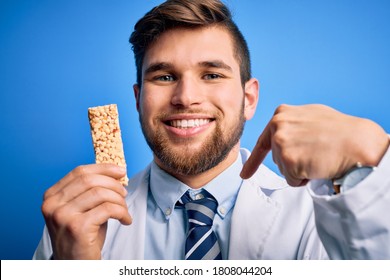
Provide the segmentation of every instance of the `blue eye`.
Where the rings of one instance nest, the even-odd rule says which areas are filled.
[[[213,73],[209,74],[206,74],[204,77],[205,80],[210,80],[217,79],[221,78],[221,75]]]
[[[159,76],[154,79],[156,80],[166,82],[174,81],[175,80],[173,76],[171,75],[161,75],[163,76]]]

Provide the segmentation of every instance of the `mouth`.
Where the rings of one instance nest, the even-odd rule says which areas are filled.
[[[164,123],[169,126],[180,129],[188,129],[200,127],[208,124],[213,121],[213,119],[205,118],[198,118],[194,119],[177,119],[165,121]]]
[[[173,137],[186,138],[200,136],[211,128],[216,119],[209,116],[197,114],[177,114],[166,118],[162,120],[167,130]]]

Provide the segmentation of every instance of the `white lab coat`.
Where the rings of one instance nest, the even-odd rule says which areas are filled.
[[[388,150],[376,171],[349,192],[335,196],[321,195],[321,192],[329,192],[323,180],[312,180],[307,187],[291,187],[280,177],[262,164],[253,177],[243,182],[233,211],[228,259],[390,259],[390,176],[390,154]],[[133,218],[132,226],[124,226],[115,220],[109,220],[108,229],[102,253],[103,259],[143,259],[144,255],[146,210],[150,166],[130,180],[128,188],[132,190],[126,199],[129,210]],[[52,253],[49,237],[46,228],[43,237],[34,255],[34,259],[49,259]],[[241,149],[243,163],[251,155],[247,150]]]

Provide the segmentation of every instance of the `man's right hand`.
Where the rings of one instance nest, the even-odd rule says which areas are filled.
[[[53,249],[53,257],[56,259],[101,259],[101,251],[105,239],[108,219],[113,218],[119,220],[122,224],[127,225],[131,224],[132,220],[125,201],[125,197],[127,193],[126,189],[122,186],[118,179],[122,178],[126,172],[124,168],[111,164],[93,164],[77,167],[45,192],[42,210],[49,232]]]

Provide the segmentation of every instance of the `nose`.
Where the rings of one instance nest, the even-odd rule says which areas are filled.
[[[172,105],[186,108],[194,105],[202,103],[203,97],[201,86],[192,78],[188,77],[189,78],[184,78],[180,79],[175,88],[173,94],[171,101]]]

